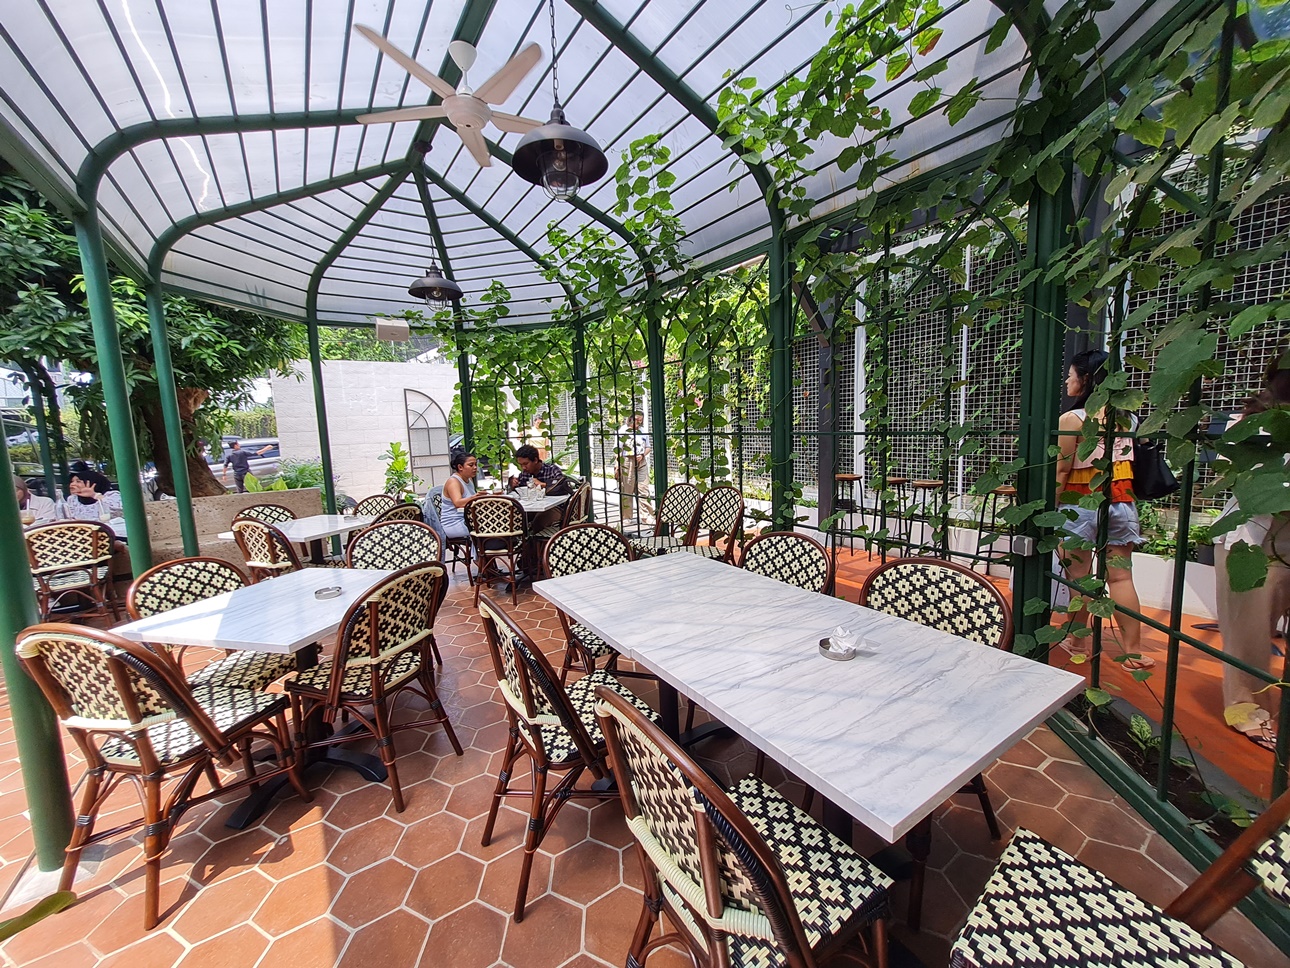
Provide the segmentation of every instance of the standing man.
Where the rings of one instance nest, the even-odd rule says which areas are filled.
[[[231,449],[225,461],[221,477],[221,482],[226,482],[228,469],[231,465],[234,472],[237,493],[246,493],[244,481],[250,470],[249,463],[250,455],[242,450],[240,441],[234,441],[231,445]],[[255,452],[255,456],[259,456],[271,449],[273,445],[269,444]]]
[[[640,514],[653,517],[654,511],[647,499],[650,483],[649,457],[652,452],[651,436],[643,431],[644,413],[635,410],[621,432],[618,450],[618,466],[615,470],[615,477],[619,485],[621,515],[624,523],[634,520]],[[633,501],[639,505],[639,511],[633,511]]]

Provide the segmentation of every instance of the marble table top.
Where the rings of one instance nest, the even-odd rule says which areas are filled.
[[[569,499],[569,495],[549,496],[544,495],[534,500],[525,500],[521,499],[520,503],[526,513],[535,514],[564,505]]]
[[[1080,676],[834,598],[815,594],[715,561],[687,554],[670,554],[534,584],[534,590],[677,689],[879,835],[893,842],[1085,686]],[[829,661],[818,653],[818,643],[840,623],[862,633],[861,653],[850,662]]]
[[[202,646],[288,654],[334,635],[348,608],[378,582],[391,575],[393,571],[320,568],[307,568],[117,627],[112,631],[132,641],[181,646]],[[315,599],[314,590],[335,585],[343,590],[337,598]]]
[[[377,519],[373,516],[367,516],[331,514],[321,514],[291,520],[275,525],[292,543],[303,543],[336,535],[341,535],[368,527]]]

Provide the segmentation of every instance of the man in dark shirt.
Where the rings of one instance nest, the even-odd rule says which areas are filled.
[[[244,479],[250,471],[249,463],[250,455],[242,450],[239,440],[231,443],[230,452],[225,460],[221,480],[226,482],[229,466],[233,468],[237,492],[245,493]],[[255,456],[259,456],[272,449],[272,445],[267,445],[255,453]]]
[[[516,461],[522,471],[521,475],[509,477],[509,484],[512,489],[523,487],[534,481],[544,486],[549,486],[564,478],[564,472],[554,463],[541,461],[536,447],[532,445],[522,445],[515,451]]]

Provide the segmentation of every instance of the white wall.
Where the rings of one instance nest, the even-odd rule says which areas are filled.
[[[414,389],[434,399],[447,418],[456,396],[457,367],[440,363],[399,363],[356,361],[323,361],[323,380],[333,467],[338,477],[338,490],[357,499],[383,491],[385,463],[379,459],[393,440],[409,447],[404,389]],[[273,377],[272,386],[281,452],[285,458],[316,458],[320,452],[311,373],[307,360],[292,364],[302,379]],[[419,489],[428,490],[428,482]]]

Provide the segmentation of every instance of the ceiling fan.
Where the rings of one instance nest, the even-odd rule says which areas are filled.
[[[532,43],[523,48],[477,89],[472,90],[467,81],[467,74],[477,58],[477,49],[465,41],[457,40],[449,43],[449,53],[462,72],[462,81],[456,89],[420,64],[370,27],[355,24],[355,30],[442,98],[442,104],[380,111],[358,116],[357,121],[366,124],[444,118],[453,126],[464,144],[481,167],[491,167],[491,158],[481,129],[491,121],[501,131],[523,134],[541,126],[543,122],[493,110],[489,105],[499,105],[505,102],[523,79],[541,59],[542,51],[538,44]]]

